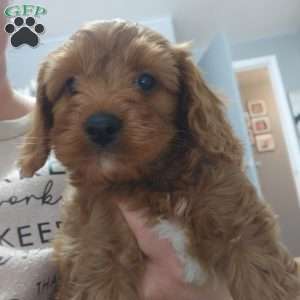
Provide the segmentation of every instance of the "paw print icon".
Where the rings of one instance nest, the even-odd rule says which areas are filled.
[[[24,21],[24,18],[20,17],[16,17],[13,22],[14,23],[8,23],[5,27],[5,31],[11,35],[10,39],[12,47],[18,47],[24,44],[33,47],[37,46],[39,42],[39,35],[43,33],[44,33],[45,29],[43,25],[41,24],[36,24],[35,18],[31,17],[27,17]]]

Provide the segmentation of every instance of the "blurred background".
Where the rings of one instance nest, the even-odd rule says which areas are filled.
[[[62,43],[86,21],[98,19],[122,18],[140,22],[158,31],[172,42],[193,41],[193,57],[211,87],[227,101],[227,115],[236,134],[242,141],[245,149],[245,169],[250,179],[255,185],[263,200],[269,202],[278,215],[284,241],[293,255],[300,256],[300,149],[299,145],[300,129],[300,0],[229,0],[225,1],[209,0],[159,0],[145,1],[129,0],[125,1],[117,0],[104,1],[98,0],[75,1],[67,0],[31,0],[30,2],[14,1],[10,4],[21,6],[25,4],[38,5],[46,9],[48,14],[36,17],[36,22],[45,25],[45,31],[40,37],[39,45],[33,48],[25,45],[15,48],[9,45],[7,53],[9,77],[14,88],[20,90],[28,90],[31,81],[35,79],[39,63],[47,53]],[[7,21],[13,22],[13,17]]]

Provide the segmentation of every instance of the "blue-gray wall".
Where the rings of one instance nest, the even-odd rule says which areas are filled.
[[[239,60],[256,57],[272,55],[276,55],[279,65],[285,87],[287,92],[296,90],[300,90],[300,30],[299,32],[292,34],[273,37],[259,40],[236,44],[231,44],[232,51],[232,55],[234,60]]]
[[[218,34],[210,44],[207,50],[202,55],[199,64],[201,70],[206,80],[213,89],[225,96],[228,101],[227,114],[228,119],[236,135],[241,141],[244,147],[245,153],[245,165],[247,174],[252,182],[260,193],[260,188],[257,176],[247,129],[244,117],[242,105],[238,86],[232,66],[232,58],[230,46],[227,37],[223,34]]]

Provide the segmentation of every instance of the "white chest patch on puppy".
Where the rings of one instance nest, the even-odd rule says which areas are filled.
[[[168,239],[171,243],[179,260],[182,262],[184,271],[184,280],[189,283],[194,283],[198,285],[201,285],[205,283],[208,277],[206,272],[202,268],[199,262],[188,254],[187,249],[188,242],[187,237],[183,229],[177,225],[173,223],[166,221],[159,221],[161,222],[154,226],[154,229],[158,234],[161,239]]]

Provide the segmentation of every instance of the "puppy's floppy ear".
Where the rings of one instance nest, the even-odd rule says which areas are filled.
[[[39,73],[38,77],[36,103],[34,110],[32,113],[32,122],[31,127],[25,138],[25,140],[20,152],[20,157],[18,164],[21,169],[21,174],[26,177],[33,176],[34,172],[41,168],[44,164],[50,152],[50,141],[49,132],[53,124],[52,105],[47,96],[46,91],[45,73],[46,73],[48,65],[46,61],[41,67]]]
[[[225,117],[223,103],[209,88],[203,79],[197,67],[193,62],[190,54],[187,50],[187,44],[175,46],[175,54],[177,58],[180,73],[181,87],[181,94],[182,100],[186,106],[187,122],[188,128],[195,146],[208,158],[214,158],[221,157],[227,160],[236,162],[240,165],[242,158],[242,146],[234,135],[231,127]]]

